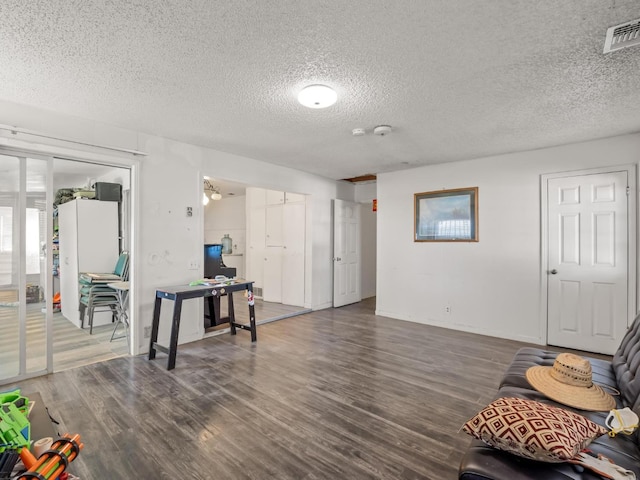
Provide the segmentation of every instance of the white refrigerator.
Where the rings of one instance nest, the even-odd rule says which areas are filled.
[[[118,202],[102,201],[87,199],[77,199],[58,206],[60,269],[60,286],[62,314],[76,326],[80,327],[79,306],[79,289],[78,278],[80,273],[85,272],[108,273],[113,272],[119,256],[118,225]],[[108,312],[95,312],[93,326],[110,323],[112,315]],[[88,322],[85,317],[85,327]]]

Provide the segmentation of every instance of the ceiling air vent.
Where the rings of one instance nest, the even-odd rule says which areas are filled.
[[[607,53],[611,52],[635,45],[640,44],[640,19],[636,19],[616,26],[610,27],[607,31],[604,49],[603,53]]]

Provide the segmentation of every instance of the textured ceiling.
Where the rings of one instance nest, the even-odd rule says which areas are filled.
[[[492,1],[452,0],[253,1],[171,0],[0,0],[0,99],[83,117],[287,166],[335,179],[542,147],[640,131],[640,46],[605,55],[601,54],[608,26],[640,17],[638,0],[496,0]],[[325,83],[338,92],[338,103],[324,110],[307,109],[296,102],[297,91],[311,83]],[[378,124],[391,124],[394,133],[384,137],[373,136],[370,131]],[[367,128],[367,136],[352,137],[352,128]]]

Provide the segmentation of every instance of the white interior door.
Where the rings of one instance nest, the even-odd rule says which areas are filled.
[[[337,307],[361,301],[360,266],[360,211],[359,204],[335,199],[334,204],[334,256],[333,260],[334,270],[334,285],[333,306]]]
[[[627,328],[628,316],[628,227],[628,171],[612,172],[552,178],[547,180],[548,242],[548,344],[607,354],[613,354]]]

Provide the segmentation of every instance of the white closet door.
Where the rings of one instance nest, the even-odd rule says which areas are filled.
[[[305,200],[305,195],[287,192],[285,194],[285,202],[287,203],[300,202],[304,202]]]
[[[262,289],[264,284],[263,273],[265,258],[265,189],[251,187],[246,190],[246,197],[247,241],[246,264],[245,278],[255,282],[256,296],[262,296]]]
[[[283,240],[282,269],[282,303],[301,307],[304,306],[305,240],[305,203],[289,203],[284,205],[283,214]]]
[[[284,205],[268,205],[266,208],[266,247],[281,247],[283,244],[283,209]]]
[[[264,275],[263,301],[281,303],[282,301],[282,277],[283,273],[282,264],[282,247],[265,247]]]
[[[266,190],[266,201],[267,205],[270,205],[283,204],[285,200],[285,192],[282,191]]]

